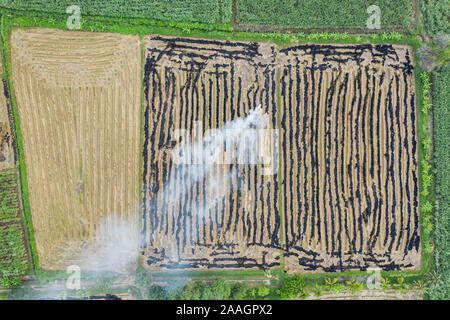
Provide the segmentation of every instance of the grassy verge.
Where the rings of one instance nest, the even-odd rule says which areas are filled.
[[[411,45],[416,53],[421,42],[414,36],[406,36],[395,32],[375,34],[369,36],[351,35],[344,33],[326,33],[328,32],[306,34],[302,33],[294,34],[242,32],[232,32],[230,26],[169,22],[141,19],[122,19],[106,18],[83,16],[82,30],[104,32],[115,32],[125,34],[138,34],[142,36],[148,34],[155,34],[197,37],[220,39],[273,42],[280,46],[284,46],[307,42],[322,43],[386,43]],[[17,27],[37,27],[66,29],[66,22],[67,16],[34,12],[14,11],[2,9],[2,26],[3,54],[8,84],[11,90],[11,101],[14,113],[22,186],[22,191],[26,220],[30,238],[34,262],[37,272],[39,264],[33,232],[28,196],[28,189],[26,175],[26,165],[20,129],[20,125],[11,77],[11,68],[9,35],[12,28]],[[154,273],[155,277],[187,276],[192,278],[209,276],[214,277],[227,277],[265,276],[262,270],[236,271],[231,270],[217,271],[210,271],[199,271],[160,273]],[[397,271],[381,272],[384,277],[405,277],[407,281],[411,282],[424,275],[430,268],[431,254],[423,253],[423,270],[413,271]],[[366,272],[357,271],[332,274],[324,273],[306,274],[305,279],[311,279],[329,277],[367,276]],[[421,71],[418,66],[418,58],[416,54],[416,75],[417,103],[419,110],[423,104],[421,80],[418,75]],[[423,138],[424,134],[420,128],[425,121],[419,111],[418,117],[419,125],[419,141]],[[283,279],[284,275],[282,269],[276,269],[271,273]],[[427,243],[431,240],[423,235],[422,241]],[[44,272],[45,276],[52,276],[53,272]],[[422,151],[418,155],[422,157]]]
[[[423,15],[424,23],[428,33],[432,35],[439,33],[443,33],[450,34],[450,24],[449,19],[450,5],[448,1],[436,0],[420,0],[419,2]]]

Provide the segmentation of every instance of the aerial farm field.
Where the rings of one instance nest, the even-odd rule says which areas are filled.
[[[140,138],[139,81],[140,47],[136,37],[94,33],[56,31],[48,29],[16,29],[11,36],[13,75],[23,138],[33,224],[40,265],[45,269],[56,269],[75,261],[85,245],[94,237],[100,218],[113,214],[125,217],[138,215],[141,202],[141,234],[145,242],[141,251],[148,267],[155,271],[175,269],[263,269],[281,266],[282,255],[288,272],[363,270],[370,266],[379,266],[386,270],[421,268],[418,212],[417,142],[412,53],[409,48],[387,45],[304,45],[287,47],[277,52],[274,44],[173,37],[149,36],[144,39],[143,133]],[[247,117],[259,107],[268,120],[265,129],[277,128],[280,119],[281,178],[277,169],[270,175],[263,174],[264,164],[221,163],[207,169],[194,163],[176,164],[172,153],[180,143],[191,144],[209,129],[220,128],[230,122]],[[173,137],[177,129],[186,129],[189,136]],[[138,178],[142,180],[142,196],[140,200]],[[283,206],[280,212],[280,187]],[[274,145],[275,141],[266,141],[266,145]],[[138,164],[142,163],[141,179]]]
[[[367,9],[372,5],[376,5],[380,8],[381,26],[382,29],[389,28],[405,28],[409,27],[414,19],[414,7],[417,1],[405,0],[379,0],[375,2],[370,0],[348,0],[344,1],[334,0],[279,0],[275,1],[271,0],[235,0],[236,10],[235,23],[244,28],[253,28],[265,30],[269,28],[314,29],[336,29],[341,30],[345,28],[366,28],[366,20],[371,15],[367,13]]]
[[[116,214],[123,218],[138,215],[139,191],[139,169],[138,164],[140,125],[140,51],[138,36],[129,36],[44,29],[17,29],[11,33],[12,75],[20,121],[27,172],[30,205],[36,244],[40,266],[45,269],[59,270],[76,260],[83,247],[95,235],[96,227],[102,217]]]

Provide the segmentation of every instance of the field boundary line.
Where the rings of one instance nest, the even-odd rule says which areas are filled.
[[[10,38],[12,28],[10,24],[5,23],[5,16],[1,15],[1,22],[2,60],[3,65],[10,97],[10,104],[14,125],[14,132],[15,136],[18,159],[17,165],[19,173],[20,179],[21,204],[23,208],[23,213],[25,220],[25,225],[28,235],[27,239],[29,240],[28,245],[32,258],[31,267],[35,274],[39,274],[39,259],[37,254],[37,250],[32,219],[28,194],[28,189],[26,165],[20,124],[19,114],[17,108],[14,89],[11,76],[11,61]]]

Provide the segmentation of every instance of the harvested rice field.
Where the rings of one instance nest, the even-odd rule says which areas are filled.
[[[96,234],[96,229],[101,218],[113,214],[123,218],[138,216],[139,188],[140,94],[140,46],[138,37],[104,33],[74,32],[50,29],[14,29],[11,34],[12,79],[14,86],[26,164],[29,199],[40,268],[51,270],[60,270],[77,261],[77,257],[84,247],[92,241]]]
[[[277,167],[274,174],[265,175],[263,171],[267,163],[244,164],[237,161],[224,162],[210,166],[192,163],[176,163],[172,156],[177,143],[190,144],[184,137],[174,140],[172,135],[175,129],[185,129],[190,137],[195,137],[195,133],[203,134],[209,129],[220,128],[239,118],[250,119],[250,115],[260,104],[267,122],[263,128],[276,128],[276,92],[275,45],[265,44],[153,36],[145,39],[144,112],[143,178],[143,234],[145,241],[143,252],[147,266],[153,270],[182,269],[267,268],[280,266],[280,230],[279,197]],[[270,146],[274,140],[265,142]]]
[[[283,49],[278,53],[281,64],[281,106],[283,201],[286,247],[285,261],[288,272],[364,270],[369,266],[377,266],[385,270],[421,269],[421,256],[419,226],[419,211],[418,152],[414,79],[412,53],[408,47],[384,45],[302,45]]]

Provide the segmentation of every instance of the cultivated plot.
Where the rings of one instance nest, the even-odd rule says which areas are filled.
[[[421,265],[420,257],[418,155],[414,75],[413,70],[412,51],[407,47],[387,45],[301,45],[280,50],[278,57],[281,63],[281,95],[282,165],[286,251],[285,258],[287,271],[326,271],[363,270],[370,266],[378,266],[386,270],[403,269],[418,269]]]
[[[103,33],[72,32],[49,29],[15,29],[11,35],[12,75],[20,122],[27,173],[29,197],[35,237],[40,267],[47,269],[63,269],[66,265],[77,261],[77,254],[96,236],[96,227],[102,217],[114,214],[123,218],[138,215],[139,189],[140,93],[140,49],[138,37]]]
[[[143,233],[145,240],[143,251],[146,263],[152,270],[219,268],[266,268],[280,265],[280,219],[278,207],[278,189],[277,166],[272,175],[263,175],[264,163],[251,164],[223,163],[210,166],[188,163],[178,164],[172,157],[175,146],[180,143],[189,146],[192,140],[202,141],[196,133],[204,134],[207,129],[228,127],[231,120],[247,122],[255,115],[254,111],[260,104],[269,129],[276,126],[275,46],[266,44],[152,36],[146,39],[144,87],[145,104],[144,109],[143,190]],[[176,129],[186,129],[191,140],[185,136],[181,138],[172,136]],[[265,145],[272,146],[274,141],[267,140]]]
[[[17,157],[15,151],[14,127],[12,113],[10,106],[9,96],[6,81],[5,79],[2,79],[0,85],[3,88],[0,88],[0,170],[3,170],[12,168],[16,165]]]
[[[15,168],[0,171],[0,278],[7,278],[21,276],[25,275],[29,269],[29,257],[27,251],[27,245],[25,231],[23,223],[23,213],[20,195],[19,180],[18,170]]]

